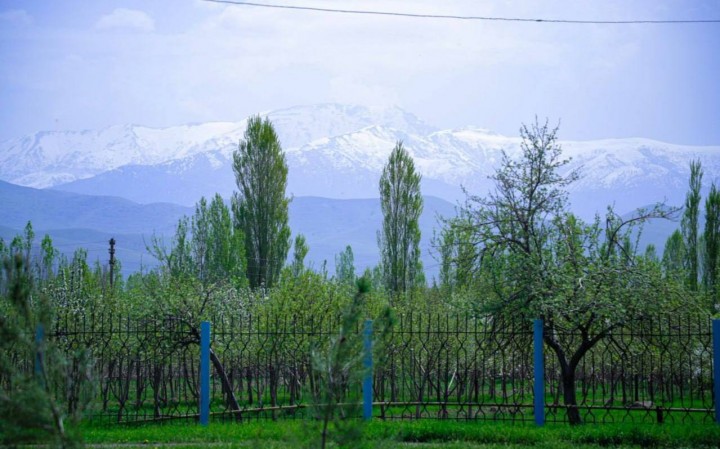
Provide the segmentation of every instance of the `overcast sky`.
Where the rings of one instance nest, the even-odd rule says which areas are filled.
[[[353,15],[213,4],[199,0],[57,1],[0,0],[0,140],[44,130],[95,129],[114,124],[132,123],[160,127],[190,122],[240,120],[254,113],[303,104],[331,102],[400,106],[437,127],[481,126],[506,135],[516,135],[520,125],[537,115],[561,121],[560,138],[578,140],[617,137],[647,137],[678,144],[720,145],[720,24],[630,25],[586,25],[468,21]],[[432,14],[600,20],[720,19],[720,0],[489,1],[469,0],[254,0],[267,3]]]

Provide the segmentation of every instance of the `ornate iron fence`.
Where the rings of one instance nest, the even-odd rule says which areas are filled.
[[[373,415],[382,419],[443,419],[533,421],[533,344],[532,323],[502,322],[491,317],[414,314],[399,317],[383,345],[376,350],[373,377]],[[585,355],[576,372],[577,407],[587,422],[667,422],[712,421],[714,408],[710,320],[689,321],[678,317],[661,320],[636,322],[612,332]],[[171,318],[138,320],[108,315],[64,317],[47,336],[69,353],[78,348],[90,348],[94,357],[97,383],[90,413],[91,419],[119,422],[141,422],[183,418],[196,419],[199,413],[199,324]],[[339,328],[339,319],[327,316],[303,318],[276,315],[248,316],[239,314],[212,319],[210,411],[214,419],[294,419],[311,413],[312,391],[316,389],[309,350],[327,343]],[[558,363],[551,351],[545,349],[545,385],[547,421],[558,422],[567,420]],[[71,363],[68,369],[70,380],[55,386],[71,407],[79,401]],[[359,401],[361,385],[349,383],[346,388],[347,407]],[[14,355],[17,365],[32,370],[32,354]],[[571,345],[578,335],[570,333],[559,335],[564,344]],[[0,379],[1,388],[13,388],[4,380]]]
[[[679,316],[668,316],[661,319],[634,321],[612,332],[585,355],[576,372],[577,406],[585,422],[680,422],[713,421],[714,404],[712,362],[712,334],[710,320],[693,320]],[[546,400],[548,421],[566,421],[566,408],[562,402],[562,384],[560,380],[558,364],[551,351],[545,351],[546,367]],[[566,346],[571,346],[578,337],[577,333],[564,332],[559,336]]]

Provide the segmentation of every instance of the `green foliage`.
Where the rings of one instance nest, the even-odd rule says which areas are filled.
[[[305,266],[304,261],[306,256],[309,251],[305,236],[299,233],[294,240],[293,251],[293,255],[292,270],[294,275],[298,276],[305,270]]]
[[[34,288],[31,271],[24,255],[19,253],[11,258],[2,258],[3,272],[0,278],[0,300],[3,304],[3,312],[0,316],[0,380],[11,388],[0,390],[0,443],[11,446],[22,442],[43,441],[54,447],[69,448],[81,446],[82,442],[75,429],[92,393],[91,357],[87,349],[80,350],[66,358],[65,354],[38,329],[52,329],[53,310],[45,294],[41,294]],[[34,373],[22,370],[19,360],[34,360]],[[57,385],[66,387],[58,392]]]
[[[421,236],[418,221],[423,208],[423,200],[420,189],[421,176],[416,172],[413,160],[401,142],[397,142],[381,175],[379,186],[383,219],[382,229],[378,234],[378,243],[380,248],[385,289],[394,294],[405,293],[416,287],[424,284],[419,244]]]
[[[577,172],[565,170],[569,161],[561,158],[561,149],[557,142],[557,130],[535,122],[530,128],[523,126],[520,158],[512,158],[504,152],[501,165],[493,177],[495,188],[487,197],[469,196],[465,212],[472,234],[464,239],[480,245],[478,263],[473,267],[479,274],[479,288],[486,293],[479,308],[506,319],[527,322],[536,317],[544,318],[545,342],[556,355],[561,371],[565,405],[576,405],[575,372],[585,355],[609,333],[629,320],[652,316],[684,306],[686,310],[696,310],[690,303],[681,304],[683,292],[664,280],[658,264],[637,254],[638,228],[649,219],[671,217],[674,212],[661,204],[646,210],[639,210],[629,218],[621,218],[610,207],[603,223],[598,216],[593,223],[587,224],[567,211],[567,187],[580,176]],[[567,416],[573,425],[582,420],[576,408],[569,408]],[[582,337],[567,341],[560,337],[559,330],[576,332]]]
[[[41,242],[41,251],[42,255],[39,273],[39,278],[43,280],[48,280],[53,278],[54,274],[55,263],[59,256],[59,252],[54,248],[51,237],[46,234]]]
[[[163,246],[163,242],[154,237],[150,252],[163,263],[158,269],[145,273],[136,273],[129,277],[126,288],[122,293],[122,312],[145,322],[172,322],[179,323],[196,336],[201,321],[215,318],[229,312],[247,311],[256,298],[246,287],[244,249],[244,239],[242,231],[233,226],[229,209],[217,194],[210,204],[203,198],[198,202],[193,217],[184,217],[179,222],[169,251]],[[182,344],[196,344],[200,341],[196,337]]]
[[[548,270],[552,261],[551,239],[559,240],[558,231],[569,232],[570,242],[576,244],[580,241],[573,235],[581,225],[573,218],[565,224],[567,200],[566,187],[578,178],[578,172],[572,171],[565,175],[559,174],[570,161],[561,158],[561,150],[557,142],[557,128],[549,129],[547,123],[541,125],[536,121],[530,129],[524,124],[520,131],[522,137],[521,154],[516,160],[504,152],[501,165],[492,178],[495,182],[495,190],[486,197],[469,196],[464,213],[470,224],[465,227],[473,230],[469,240],[480,246],[480,266],[486,278],[491,280],[493,294],[488,300],[492,309],[502,308],[513,316],[529,318],[537,315],[553,297],[552,287],[547,283],[555,278]]]
[[[77,249],[74,253],[72,259],[61,258],[58,266],[57,275],[50,281],[46,283],[45,289],[52,299],[55,307],[62,309],[74,315],[81,316],[87,311],[94,308],[102,303],[100,280],[101,274],[92,271],[87,262],[87,251],[83,249]]]
[[[681,229],[686,251],[685,253],[684,264],[687,275],[687,285],[691,291],[697,291],[699,275],[698,225],[700,198],[700,191],[702,184],[703,171],[699,160],[695,160],[690,163],[690,173],[689,190],[686,195],[685,208],[681,223]]]
[[[290,317],[301,322],[307,322],[313,319],[319,320],[335,316],[346,306],[350,299],[350,295],[337,284],[327,281],[322,274],[307,270],[303,271],[296,276],[291,267],[284,269],[276,286],[268,291],[266,300],[257,304],[256,312],[260,314],[269,314]]]
[[[356,282],[357,289],[358,291],[358,295],[369,293],[372,287],[372,283],[371,280],[365,277],[360,277]]]
[[[229,282],[231,286],[240,287],[246,285],[245,272],[246,263],[244,248],[244,237],[242,230],[234,228],[229,208],[225,204],[219,194],[216,194],[208,207],[204,198],[200,200],[192,220],[192,242],[195,254],[194,261],[198,271],[197,276],[204,283],[216,283]]]
[[[35,287],[47,300],[50,308],[74,315],[81,316],[91,311],[110,310],[115,306],[116,302],[109,288],[109,277],[107,272],[97,261],[92,268],[87,261],[87,250],[78,247],[69,259],[55,248],[49,234],[43,237],[39,249],[34,246],[35,235],[31,222],[27,222],[23,235],[17,235],[9,246],[0,241],[0,258],[11,258],[20,254],[26,262],[28,271],[35,283]],[[117,269],[115,283],[122,289],[122,277]],[[118,268],[121,263],[117,261]]]
[[[716,304],[720,304],[720,293],[718,287],[718,264],[720,261],[720,193],[713,182],[707,198],[705,207],[706,213],[704,240],[705,245],[704,252],[704,261],[703,282],[707,293],[710,297],[711,303]]]
[[[245,238],[245,247],[247,263],[247,277],[252,288],[264,287],[269,288],[274,285],[285,262],[290,245],[290,231],[288,223],[288,210],[290,199],[285,197],[288,169],[284,154],[272,124],[268,119],[262,120],[258,115],[249,119],[244,138],[233,155],[233,167],[238,191],[233,196],[232,204],[236,227],[243,231]]]
[[[657,254],[657,250],[655,245],[653,244],[648,244],[646,247],[644,256],[647,261],[650,261],[654,262],[659,263],[659,258]]]
[[[473,239],[473,222],[461,211],[460,215],[444,222],[444,226],[440,233],[440,237],[436,240],[435,245],[439,252],[440,258],[440,285],[445,293],[451,295],[456,292],[472,288],[475,271],[480,259],[480,253]]]
[[[372,288],[374,292],[381,292],[386,294],[382,266],[379,264],[371,268],[367,267],[363,273],[363,277],[371,280]]]
[[[371,290],[371,281],[363,276],[356,283],[357,291],[352,300],[342,313],[338,334],[334,336],[326,343],[315,341],[311,348],[311,357],[312,375],[314,379],[312,391],[312,413],[320,428],[319,435],[311,435],[306,442],[308,447],[324,449],[329,443],[333,443],[338,447],[356,447],[361,434],[364,422],[357,419],[361,404],[359,398],[351,394],[369,372],[364,363],[366,354],[363,344],[363,334],[360,330],[360,322],[363,315],[365,297]],[[374,328],[377,341],[382,342],[387,336],[392,325],[392,316],[387,308],[376,322]]]
[[[686,250],[685,249],[685,244],[681,233],[679,230],[675,230],[668,238],[666,241],[663,253],[662,266],[666,277],[675,281],[685,279],[685,268],[684,263]]]
[[[340,284],[350,286],[354,285],[356,276],[355,274],[354,257],[352,248],[349,244],[342,253],[340,253],[335,256],[335,277]]]
[[[233,226],[230,211],[217,193],[210,204],[203,198],[198,202],[193,217],[184,217],[179,220],[169,253],[162,241],[154,237],[149,252],[161,262],[165,274],[175,279],[195,279],[206,287],[222,285],[228,285],[240,288],[246,284],[245,273],[244,237],[242,231]]]

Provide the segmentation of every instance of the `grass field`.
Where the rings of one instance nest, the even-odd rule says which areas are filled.
[[[472,423],[445,421],[409,421],[405,422],[373,422],[365,426],[360,436],[344,447],[371,448],[562,448],[584,449],[606,447],[649,448],[671,447],[686,448],[720,448],[720,426],[714,424],[664,425],[585,425],[572,428],[566,425],[548,425],[540,429],[530,424]],[[177,422],[157,425],[121,426],[86,425],[82,430],[86,444],[90,447],[103,448],[150,448],[171,447],[176,449],[209,447],[220,448],[319,448],[313,441],[319,434],[319,429],[310,421],[299,420],[292,422],[257,421],[241,423],[213,423],[205,429],[192,422]]]

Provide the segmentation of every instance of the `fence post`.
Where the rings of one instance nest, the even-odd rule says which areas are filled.
[[[715,422],[720,425],[720,319],[713,319],[712,322],[713,346],[713,365],[714,387]]]
[[[534,340],[534,412],[535,424],[538,426],[543,426],[545,422],[545,401],[544,378],[543,336],[543,319],[535,319],[533,328]]]
[[[373,321],[369,319],[365,321],[364,336],[364,348],[365,352],[364,365],[366,372],[363,382],[363,416],[364,420],[368,421],[372,418],[373,395],[373,368],[372,345],[372,333]]]
[[[38,323],[36,327],[35,341],[36,349],[34,369],[35,375],[39,382],[44,386],[43,375],[42,376],[43,369],[42,365],[43,361],[44,327],[42,323]]]
[[[209,424],[210,387],[210,338],[211,326],[209,321],[201,321],[200,338],[200,400],[199,421],[200,425],[205,426]]]

